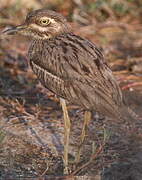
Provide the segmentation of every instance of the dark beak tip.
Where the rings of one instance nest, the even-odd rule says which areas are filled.
[[[17,31],[16,32],[16,27],[6,27],[5,29],[1,31],[1,35],[12,35],[16,33]]]

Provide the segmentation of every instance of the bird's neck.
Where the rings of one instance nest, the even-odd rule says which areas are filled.
[[[59,38],[63,38],[73,34],[73,32],[69,31],[71,32],[67,32],[61,33],[57,35],[52,37],[53,38],[45,39],[34,39],[33,38],[32,43],[37,44],[43,44],[48,42],[48,44],[52,43],[58,39]]]

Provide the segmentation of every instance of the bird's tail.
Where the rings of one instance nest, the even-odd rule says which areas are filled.
[[[131,123],[136,121],[137,120],[142,120],[142,118],[138,117],[140,116],[136,114],[131,108],[127,106],[123,106],[120,110],[120,115],[121,113],[120,118],[123,120]]]

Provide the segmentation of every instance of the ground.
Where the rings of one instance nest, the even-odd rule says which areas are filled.
[[[73,162],[81,131],[84,111],[80,107],[68,103],[68,107],[72,125],[71,127],[70,146],[70,166],[72,177],[63,177],[63,162],[62,158],[63,152],[63,141],[64,129],[63,116],[58,97],[57,97],[41,85],[33,73],[28,64],[27,51],[30,43],[28,39],[19,36],[11,37],[0,37],[0,113],[1,117],[0,122],[0,175],[1,179],[30,178],[34,177],[45,176],[49,179],[55,179],[55,177],[59,179],[73,179],[120,180],[142,180],[142,122],[140,118],[142,117],[142,78],[141,74],[142,70],[142,28],[140,22],[139,16],[136,17],[129,13],[122,17],[117,18],[117,13],[109,8],[107,12],[114,14],[104,20],[99,18],[99,12],[94,13],[90,13],[86,10],[83,15],[79,13],[83,9],[71,7],[66,3],[64,9],[62,4],[56,9],[69,17],[70,23],[75,33],[96,43],[102,50],[110,66],[120,85],[128,105],[140,117],[132,122],[119,122],[113,119],[109,119],[101,116],[94,112],[92,119],[88,127],[88,134],[85,141],[82,152],[81,161],[75,169]],[[18,23],[22,20],[16,16],[16,12],[26,15],[27,10],[21,12],[20,9],[13,11],[12,5],[2,4],[1,7],[2,10],[0,16],[1,30],[7,25]],[[69,9],[70,14],[67,14],[66,9]],[[91,18],[95,14],[97,18]],[[13,12],[12,17],[8,15]],[[90,156],[92,158],[89,162]]]

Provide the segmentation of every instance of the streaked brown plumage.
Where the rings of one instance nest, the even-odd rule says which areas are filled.
[[[93,43],[90,42],[71,33],[66,33],[58,36],[53,39],[46,41],[36,40],[32,42],[29,52],[30,62],[33,71],[37,74],[38,78],[44,86],[59,96],[70,101],[70,102],[81,105],[84,108],[88,110],[94,110],[109,116],[110,115],[118,115],[118,107],[122,105],[122,97],[121,92],[109,68],[104,60],[103,56]]]
[[[96,46],[95,44],[72,33],[71,30],[64,17],[57,13],[44,9],[33,12],[27,15],[26,21],[22,27],[26,27],[19,31],[19,33],[29,36],[33,38],[28,54],[30,59],[30,63],[32,68],[34,72],[38,77],[38,78],[44,86],[59,96],[75,104],[77,104],[88,110],[94,110],[108,116],[113,116],[117,117],[120,115],[119,110],[122,105],[122,97],[120,89],[117,83],[100,50]],[[39,20],[42,17],[46,17],[51,18],[51,22],[46,26],[41,26]]]
[[[83,38],[72,33],[70,27],[67,23],[66,19],[60,14],[46,9],[40,9],[32,12],[27,15],[25,22],[21,25],[6,30],[2,33],[9,34],[15,34],[17,33],[22,35],[29,36],[32,40],[32,42],[28,53],[30,61],[31,66],[34,72],[43,85],[50,90],[60,97],[64,98],[73,103],[82,106],[84,109],[92,111],[97,111],[102,114],[113,117],[117,118],[122,118],[126,113],[130,119],[131,114],[128,109],[124,104],[122,94],[120,89],[110,69],[105,60],[101,51],[97,48],[95,44]]]

